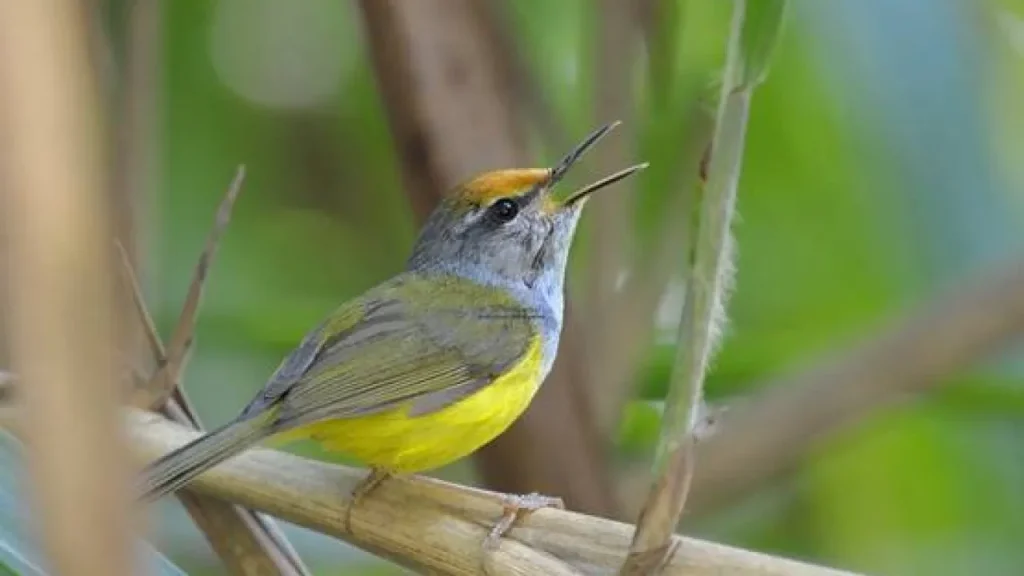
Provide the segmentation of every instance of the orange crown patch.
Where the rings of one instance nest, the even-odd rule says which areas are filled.
[[[485,173],[456,188],[453,197],[480,205],[486,204],[500,197],[523,192],[532,187],[547,180],[550,174],[549,169],[520,169],[502,170]]]

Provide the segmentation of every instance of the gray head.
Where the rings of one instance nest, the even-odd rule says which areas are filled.
[[[428,219],[418,239],[408,264],[408,269],[421,272],[440,272],[462,276],[484,283],[519,289],[561,292],[569,248],[583,207],[589,195],[644,168],[646,164],[636,165],[611,175],[581,189],[564,200],[553,198],[552,191],[572,165],[595,143],[618,124],[614,122],[594,132],[553,168],[501,170],[483,174],[455,188],[440,204]]]

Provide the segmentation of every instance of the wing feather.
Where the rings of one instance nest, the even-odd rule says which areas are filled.
[[[401,281],[373,292],[342,310],[307,338],[280,367],[255,404],[280,403],[279,426],[289,427],[328,418],[353,417],[382,411],[409,402],[412,414],[421,415],[436,411],[486,386],[523,357],[537,334],[536,315],[510,297],[495,298],[494,291],[466,281],[448,281],[441,298],[430,296],[437,293],[437,285],[420,278],[405,278]],[[332,326],[333,337],[323,338],[324,326]],[[336,319],[347,315],[347,322]]]

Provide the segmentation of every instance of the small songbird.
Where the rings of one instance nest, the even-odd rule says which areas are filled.
[[[234,421],[158,459],[143,471],[141,491],[149,501],[178,489],[209,468],[268,438],[313,439],[326,450],[348,454],[369,466],[372,472],[353,492],[353,503],[389,476],[431,470],[468,456],[506,430],[526,409],[554,363],[562,326],[565,271],[570,245],[587,196],[642,169],[646,164],[631,166],[587,186],[561,201],[552,196],[553,189],[582,154],[618,124],[612,123],[594,132],[552,168],[503,170],[483,174],[455,188],[432,213],[419,236],[405,271],[339,307],[308,335],[280,365],[265,386]],[[546,498],[508,495],[503,502],[507,515],[491,538],[499,538],[518,512],[549,504]]]

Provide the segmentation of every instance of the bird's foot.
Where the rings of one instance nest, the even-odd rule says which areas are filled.
[[[502,496],[503,515],[495,524],[483,544],[484,550],[492,550],[496,548],[505,534],[512,528],[517,520],[528,513],[544,508],[550,508],[565,509],[564,502],[559,498],[542,495],[537,492],[523,495],[506,494]]]
[[[351,520],[352,510],[359,504],[363,498],[380,486],[383,482],[392,476],[392,473],[386,470],[377,468],[372,468],[369,474],[354,487],[350,495],[350,500],[346,510],[345,520],[346,532],[352,534]]]

